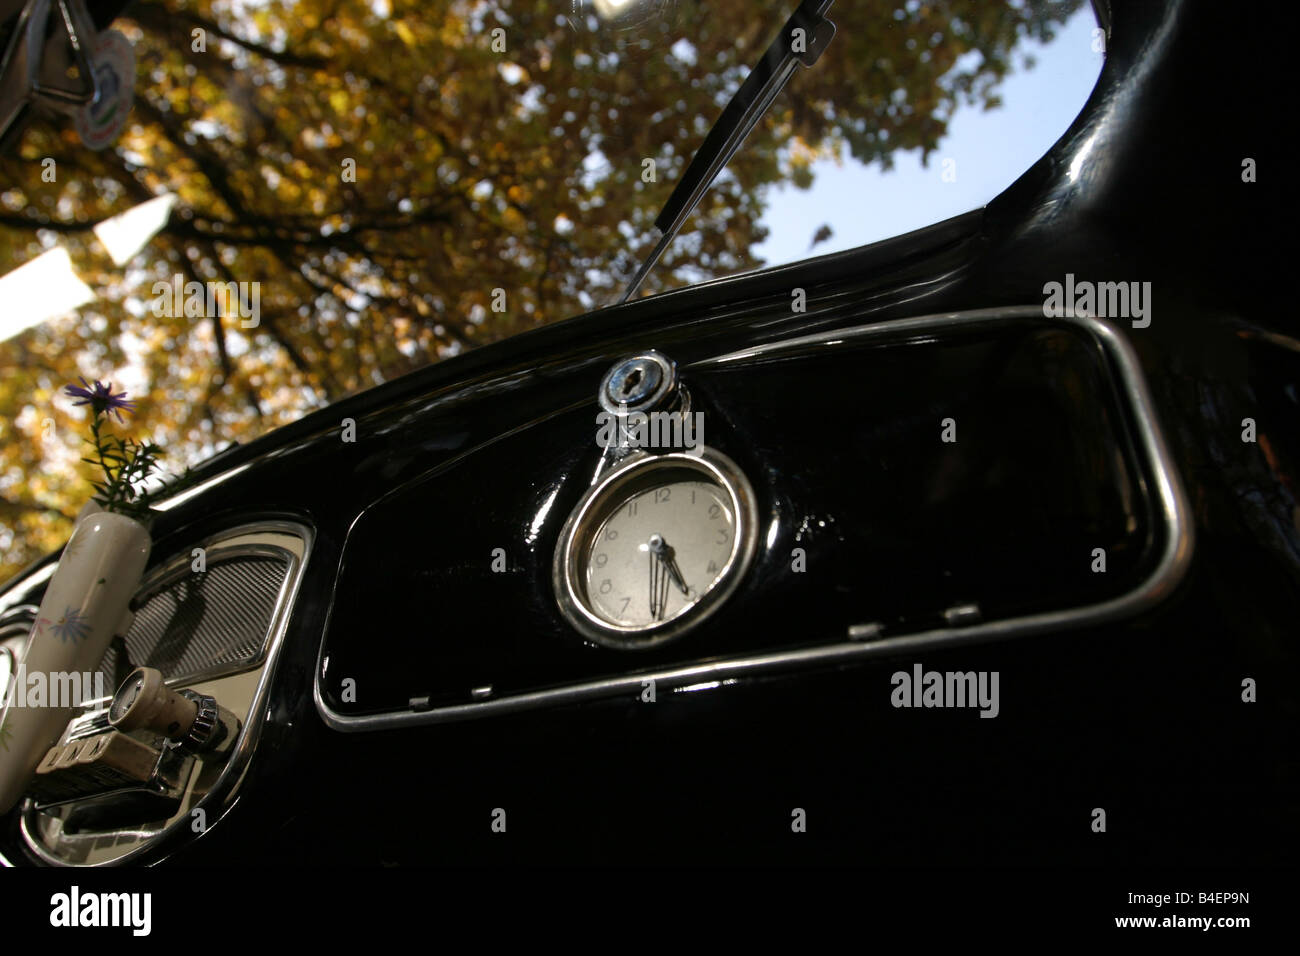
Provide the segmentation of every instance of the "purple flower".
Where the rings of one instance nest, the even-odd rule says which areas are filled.
[[[92,385],[88,385],[83,377],[78,379],[82,382],[81,387],[70,385],[65,387],[65,391],[68,396],[83,399],[73,403],[77,406],[90,404],[96,416],[108,412],[117,417],[119,423],[123,422],[120,411],[135,412],[135,402],[126,400],[127,392],[116,394],[111,393],[111,384],[104,384],[97,380]]]

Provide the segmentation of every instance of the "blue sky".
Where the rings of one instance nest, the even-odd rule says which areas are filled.
[[[828,160],[814,164],[815,180],[807,192],[787,185],[771,189],[763,222],[770,230],[769,238],[755,250],[771,266],[854,247],[899,235],[983,206],[1011,184],[1051,147],[1082,109],[1098,77],[1104,55],[1093,50],[1093,32],[1097,24],[1089,5],[1084,4],[1047,45],[1023,41],[1012,59],[1017,68],[999,87],[1004,106],[988,112],[961,105],[949,125],[949,133],[930,157],[928,168],[921,165],[919,152],[896,153],[894,169],[885,174],[877,163],[867,167],[846,156],[842,166]],[[823,224],[830,224],[834,236],[810,250],[813,233]],[[944,158],[956,160],[956,182],[942,181]],[[1019,68],[1025,54],[1032,54],[1038,62],[1030,71]],[[794,82],[781,96],[795,95]]]

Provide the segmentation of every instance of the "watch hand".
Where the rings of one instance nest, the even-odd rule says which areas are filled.
[[[667,577],[662,573],[660,563],[652,550],[649,555],[650,586],[649,603],[650,613],[653,620],[661,620],[666,606]]]
[[[690,589],[686,584],[682,575],[676,564],[675,558],[670,555],[666,557],[660,557],[673,581],[685,596],[690,596]]]
[[[684,595],[689,596],[690,590],[685,583],[680,571],[676,564],[674,551],[660,534],[653,534],[649,540],[649,549],[652,555],[659,559],[677,587],[681,590]]]

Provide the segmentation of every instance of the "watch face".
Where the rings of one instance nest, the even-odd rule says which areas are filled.
[[[754,553],[756,516],[751,486],[732,461],[708,449],[700,456],[681,453],[636,456],[604,478],[588,492],[570,517],[557,548],[554,577],[560,609],[578,631],[598,643],[621,649],[647,648],[680,635],[699,625],[735,589]]]
[[[688,612],[722,577],[731,555],[735,539],[735,520],[727,490],[690,472],[676,475],[668,474],[642,488],[606,502],[596,520],[598,527],[579,556],[580,572],[592,610],[610,625],[638,628],[677,618]]]
[[[145,678],[143,674],[132,674],[118,689],[110,705],[109,712],[109,722],[115,724],[121,720],[138,698],[143,688]]]

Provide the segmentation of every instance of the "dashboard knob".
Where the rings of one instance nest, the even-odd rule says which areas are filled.
[[[121,731],[148,729],[175,741],[184,740],[189,734],[201,712],[199,702],[166,687],[162,673],[155,668],[139,667],[134,670],[119,687],[110,704],[108,718],[114,728]]]

